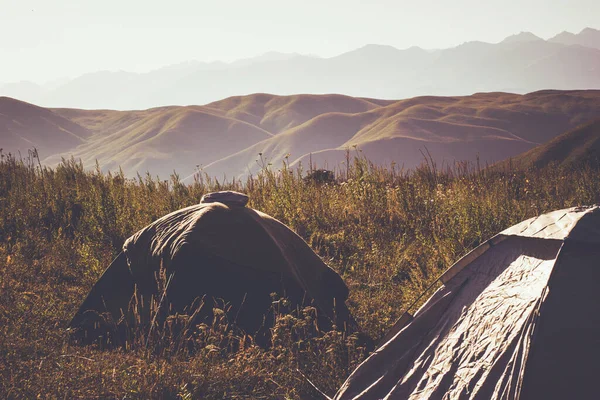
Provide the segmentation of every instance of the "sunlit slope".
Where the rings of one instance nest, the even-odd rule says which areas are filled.
[[[167,107],[144,111],[122,112],[110,112],[94,111],[73,113],[73,118],[94,128],[95,133],[88,142],[75,149],[70,155],[81,159],[86,167],[92,167],[97,161],[103,170],[115,170],[121,167],[128,176],[148,172],[165,177],[174,171],[182,173],[190,173],[199,165],[217,160],[267,138],[272,137],[270,133],[246,122],[230,118],[202,107]],[[65,153],[46,160],[50,163],[57,162]],[[63,111],[65,115],[71,112]]]
[[[342,117],[378,108],[392,102],[383,100],[354,98],[340,95],[310,95],[278,96],[267,94],[255,94],[247,96],[237,96],[203,106],[167,107],[138,111],[55,109],[54,112],[87,127],[93,134],[88,142],[65,154],[58,154],[46,160],[52,165],[64,157],[74,156],[83,160],[85,166],[93,167],[97,161],[103,170],[116,170],[119,166],[130,176],[148,171],[166,177],[175,170],[185,175],[195,172],[197,166],[204,166],[268,139],[276,134],[293,132],[295,128],[322,115],[339,112]],[[301,140],[279,145],[285,152],[289,146],[305,152],[316,151],[331,145],[331,141],[324,142],[317,137],[313,140],[305,136]],[[334,121],[331,128],[340,130],[345,128]]]
[[[261,127],[274,134],[280,133],[288,129],[293,128],[319,115],[334,112],[350,114],[368,111],[393,102],[389,100],[383,100],[356,98],[342,95],[310,95],[276,96],[268,94],[252,94],[254,95],[232,97],[209,104],[205,107],[213,108],[223,111],[226,116],[248,122]]]
[[[74,157],[82,160],[86,168],[94,168],[97,162],[103,171],[122,169],[128,177],[148,172],[166,178],[174,171],[187,178],[200,167],[211,176],[239,178],[255,173],[269,163],[278,169],[284,161],[292,165],[312,162],[319,166],[335,167],[344,160],[347,149],[359,151],[377,164],[393,163],[412,169],[424,159],[422,153],[428,151],[435,162],[446,165],[465,160],[492,163],[517,155],[549,141],[562,133],[600,116],[600,91],[563,91],[549,90],[522,95],[506,93],[479,93],[468,96],[426,96],[396,101],[356,98],[339,95],[304,95],[280,96],[265,94],[238,96],[202,106],[174,106],[135,111],[45,109],[10,99],[3,99],[4,139],[1,146],[17,141],[27,148],[30,143],[35,143],[48,164],[56,164],[63,157]]]
[[[394,162],[407,168],[413,168],[424,159],[420,152],[428,149],[436,162],[450,164],[457,160],[479,160],[484,163],[491,163],[519,154],[551,139],[563,132],[600,115],[600,91],[543,91],[524,95],[501,93],[485,93],[459,97],[420,97],[396,102],[366,111],[352,114],[338,113],[322,114],[304,123],[246,149],[207,166],[204,170],[210,175],[236,177],[255,172],[261,167],[256,161],[260,152],[263,159],[279,168],[285,158],[292,164],[302,161],[306,165],[310,159],[322,167],[326,162],[331,167],[344,160],[346,149],[359,148],[370,159],[377,163]]]
[[[349,140],[363,127],[371,123],[377,118],[375,114],[363,113],[352,114],[336,113],[326,113],[318,116],[302,124],[218,161],[208,165],[204,168],[204,172],[212,176],[232,178],[240,178],[249,174],[253,174],[268,164],[279,168],[284,160],[290,164],[299,157],[327,149],[339,147]]]
[[[600,163],[600,118],[590,122],[579,126],[571,130],[556,137],[549,142],[536,147],[524,153],[503,162],[499,164],[500,167],[511,166],[517,168],[542,167],[552,163],[568,167],[591,162],[596,164]]]
[[[5,154],[9,153],[26,155],[28,150],[35,148],[39,151],[40,157],[44,157],[71,149],[83,143],[90,136],[90,132],[82,126],[47,109],[7,97],[0,97],[0,146]]]

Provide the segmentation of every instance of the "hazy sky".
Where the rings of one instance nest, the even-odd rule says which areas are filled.
[[[496,42],[513,33],[528,30],[546,39],[564,30],[576,33],[587,26],[600,28],[600,0],[434,0],[426,1],[404,0],[210,0],[0,0],[0,82],[30,80],[39,82],[101,70],[145,71],[188,60],[232,60],[258,55],[272,50],[277,51],[332,56],[371,43],[386,44],[401,48],[417,45],[426,48],[452,47],[469,40]]]

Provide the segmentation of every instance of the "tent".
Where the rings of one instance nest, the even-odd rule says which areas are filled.
[[[262,327],[274,301],[273,295],[285,297],[291,302],[291,308],[306,305],[314,305],[318,311],[320,327],[326,329],[335,324],[340,328],[354,329],[355,324],[345,304],[348,294],[348,289],[339,275],[322,261],[300,237],[279,221],[259,211],[246,207],[247,196],[234,192],[219,192],[205,195],[199,204],[176,211],[161,218],[136,233],[124,243],[123,250],[95,284],[70,323],[70,328],[76,328],[88,340],[104,333],[98,327],[102,322],[101,314],[108,312],[117,320],[126,313],[134,291],[143,298],[158,298],[165,294],[167,303],[176,311],[182,312],[200,297],[211,304],[204,308],[206,318],[211,316],[214,302],[227,304],[230,319],[247,332],[254,333]],[[164,279],[162,291],[156,279],[161,272]]]
[[[335,399],[595,399],[600,397],[597,381],[600,372],[600,207],[585,208],[573,208],[552,212],[520,223],[491,238],[458,261],[439,278],[440,287],[413,315],[408,311],[401,317],[376,350],[353,372],[336,394]]]

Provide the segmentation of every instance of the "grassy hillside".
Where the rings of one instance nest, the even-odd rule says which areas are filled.
[[[94,169],[97,162],[104,172],[117,171],[120,166],[129,178],[149,171],[152,175],[167,176],[176,171],[186,178],[200,168],[213,177],[243,178],[258,171],[262,167],[257,161],[260,153],[267,162],[278,166],[286,158],[293,166],[311,160],[321,165],[337,166],[343,161],[348,148],[359,147],[368,158],[379,165],[394,163],[409,168],[415,168],[421,160],[421,152],[428,151],[437,163],[453,164],[455,160],[479,160],[484,163],[493,163],[526,151],[600,115],[600,91],[557,91],[549,90],[522,95],[503,93],[478,93],[468,96],[441,97],[428,96],[396,101],[359,98],[331,94],[278,96],[264,93],[232,97],[202,106],[175,106],[129,111],[58,109],[47,109],[10,99],[0,103],[0,137],[5,150],[19,148],[24,155],[29,148],[36,147],[47,165],[57,165],[63,157],[81,159],[86,168]],[[5,102],[19,107],[1,107]]]
[[[129,176],[134,176],[136,172],[151,171],[166,177],[175,170],[187,172],[193,171],[196,165],[214,161],[273,136],[270,133],[258,127],[239,120],[232,119],[212,110],[201,107],[166,107],[157,109],[126,113],[116,112],[117,116],[102,124],[94,118],[88,121],[92,124],[101,124],[96,133],[90,140],[73,151],[74,156],[82,159],[87,168],[93,167],[97,160],[104,170],[117,170],[119,166],[125,170]],[[61,157],[70,155],[62,154],[45,160],[52,165],[59,162]],[[79,123],[85,122],[80,116]]]
[[[213,176],[241,177],[249,172],[256,172],[261,166],[255,162],[259,153],[272,164],[279,165],[287,156],[292,164],[302,161],[306,166],[309,157],[321,166],[327,163],[331,167],[337,166],[345,157],[346,150],[355,146],[361,149],[367,157],[380,165],[393,162],[406,168],[413,168],[421,162],[421,151],[428,149],[436,162],[451,164],[456,160],[475,160],[477,156],[484,162],[496,162],[528,150],[553,138],[557,135],[594,118],[600,113],[600,91],[543,91],[522,95],[503,93],[480,93],[469,96],[444,97],[428,96],[398,101],[359,113],[330,112],[321,114],[303,123],[256,144],[247,149],[206,166],[205,171]]]
[[[68,119],[55,114],[47,109],[14,99],[0,96],[0,148],[6,153],[18,154],[19,150],[25,156],[29,149],[37,148],[43,158],[69,150],[85,142],[91,133],[86,129]]]
[[[84,144],[63,154],[58,154],[44,161],[54,165],[64,157],[74,156],[82,159],[86,168],[95,167],[96,159],[104,171],[114,170],[121,166],[129,177],[147,171],[166,177],[175,170],[185,175],[191,174],[197,165],[204,166],[251,147],[278,134],[294,128],[322,114],[333,113],[354,113],[367,111],[391,102],[387,101],[356,98],[339,95],[312,95],[278,96],[267,94],[254,94],[247,96],[236,96],[203,106],[173,107],[164,107],[138,111],[126,111],[55,109],[51,111],[89,129],[94,135]],[[310,139],[306,137],[305,141],[311,150]]]
[[[581,125],[576,128],[558,136],[549,142],[542,145],[538,146],[531,150],[498,164],[501,167],[508,167],[509,164],[516,168],[523,168],[542,167],[552,163],[566,167],[573,167],[581,164],[600,163],[600,119]]]
[[[192,340],[185,342],[194,352],[179,349],[167,339],[151,335],[148,346],[133,343],[128,350],[108,350],[70,345],[64,328],[86,293],[120,249],[126,237],[165,213],[199,202],[204,192],[233,188],[250,194],[250,206],[275,216],[300,234],[322,258],[342,275],[350,289],[349,306],[362,328],[377,341],[419,293],[456,259],[495,233],[527,218],[558,208],[596,203],[600,200],[600,178],[597,170],[584,164],[572,169],[553,167],[525,172],[480,170],[439,171],[431,164],[422,166],[409,176],[394,169],[375,168],[363,159],[355,159],[335,184],[316,185],[302,179],[304,172],[283,167],[281,175],[265,170],[254,180],[228,187],[214,181],[198,180],[186,187],[174,176],[169,182],[148,177],[131,180],[123,176],[84,171],[82,165],[70,162],[51,169],[38,167],[37,160],[19,161],[4,156],[0,160],[0,349],[0,398],[288,398],[297,399],[315,394],[298,370],[331,395],[366,354],[355,337],[338,332],[316,333],[309,309],[298,315],[280,315],[274,328],[273,348],[264,351],[219,318],[210,325],[199,326]],[[174,316],[168,321],[175,325],[186,316]],[[139,332],[141,343],[145,332]]]
[[[276,96],[268,94],[255,94],[246,96],[236,96],[208,104],[207,107],[217,109],[225,112],[227,116],[238,119],[257,125],[271,133],[276,134],[299,125],[322,114],[332,113],[344,113],[351,114],[368,111],[394,102],[390,100],[365,99],[339,95],[308,95]]]

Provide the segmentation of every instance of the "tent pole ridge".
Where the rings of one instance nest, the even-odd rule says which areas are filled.
[[[379,341],[376,346],[375,350],[379,348],[382,345],[386,343],[401,330],[411,322],[415,317],[409,312],[410,308],[409,308],[399,317],[392,327]]]
[[[396,321],[389,332],[379,342],[378,346],[384,343],[414,319],[414,315],[410,312],[429,291],[439,282],[445,285],[448,282],[468,265],[472,263],[490,248],[506,239],[507,235],[498,234],[480,245],[461,258],[451,266],[443,273],[439,276],[420,294],[418,298],[409,305],[406,310]]]
[[[442,281],[445,285],[447,283],[468,265],[473,262],[482,255],[490,248],[506,239],[508,237],[503,234],[497,234],[480,245],[471,251],[461,258],[446,270],[438,279]]]
[[[429,285],[419,296],[415,301],[413,301],[388,332],[378,343],[375,349],[376,350],[384,344],[388,342],[414,319],[414,315],[409,312],[414,308],[423,297],[427,293],[440,281],[444,286],[467,266],[471,264],[491,248],[502,242],[510,236],[520,236],[518,235],[513,235],[497,234],[466,254],[453,264]]]

